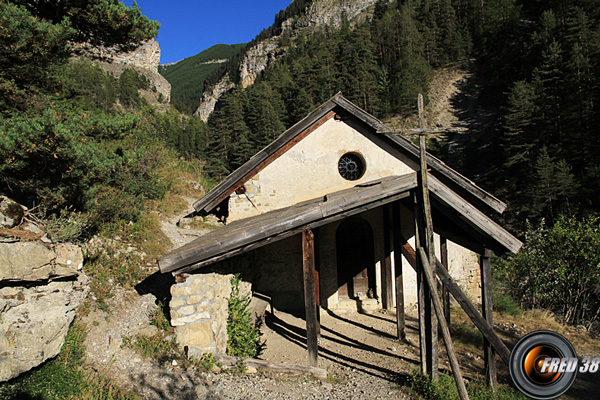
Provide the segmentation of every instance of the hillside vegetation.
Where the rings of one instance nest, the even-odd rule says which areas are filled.
[[[219,44],[209,48],[194,56],[186,58],[176,63],[159,67],[159,73],[165,77],[171,85],[171,102],[179,111],[187,114],[191,114],[198,108],[205,85],[206,79],[227,60],[238,53],[241,49],[245,47],[245,44],[237,44],[231,45]]]
[[[210,116],[205,158],[208,172],[218,180],[240,165],[258,150],[317,106],[339,91],[360,107],[382,119],[414,113],[417,92],[426,94],[433,69],[475,58],[481,86],[479,100],[481,105],[497,111],[487,121],[490,128],[482,135],[474,136],[451,165],[509,202],[507,222],[522,233],[525,220],[544,218],[551,222],[560,214],[585,214],[598,211],[600,187],[600,153],[593,138],[593,127],[598,123],[599,57],[599,12],[592,1],[535,2],[423,0],[419,1],[381,1],[377,3],[371,19],[353,26],[346,24],[339,31],[324,27],[313,35],[292,37],[281,34],[279,41],[290,48],[284,57],[266,69],[251,87],[236,90],[222,99],[222,108]]]

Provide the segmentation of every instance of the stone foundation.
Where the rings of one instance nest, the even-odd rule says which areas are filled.
[[[231,284],[232,274],[223,275],[216,273],[190,275],[184,282],[175,284],[171,288],[171,294],[172,298],[170,302],[171,325],[175,327],[176,337],[179,344],[189,349],[193,348],[200,353],[213,353],[226,354],[227,340],[228,299],[231,294]],[[246,282],[240,282],[240,296],[251,296],[251,284]],[[197,356],[200,354],[191,354]]]

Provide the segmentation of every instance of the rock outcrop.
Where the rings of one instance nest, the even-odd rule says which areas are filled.
[[[358,17],[365,16],[364,11],[376,3],[378,0],[318,0],[310,3],[304,15],[298,19],[294,26],[294,30],[307,29],[309,33],[321,26],[326,25],[335,28],[341,28],[345,17],[349,21],[353,21]]]
[[[326,25],[337,28],[341,27],[345,17],[348,21],[357,20],[369,14],[364,12],[375,4],[377,0],[314,0],[307,8],[305,14],[299,18],[287,20],[282,23],[283,31],[292,30],[292,36],[297,36],[302,30],[309,34],[321,26]],[[244,88],[253,84],[258,74],[284,55],[287,49],[286,47],[279,47],[279,37],[275,36],[262,41],[247,50],[238,70],[239,85]],[[225,76],[214,87],[205,89],[200,105],[195,113],[200,116],[202,120],[207,121],[208,117],[212,111],[217,110],[220,96],[236,86]]]
[[[88,292],[88,279],[81,271],[83,263],[83,254],[78,246],[71,244],[52,244],[35,241],[20,241],[10,234],[10,230],[5,228],[0,241],[0,381],[9,380],[57,355],[62,347],[69,327],[75,316],[75,311],[82,303]]]
[[[228,75],[224,75],[217,84],[208,90],[203,93],[202,99],[200,105],[194,114],[199,116],[202,120],[206,122],[209,116],[213,111],[218,110],[218,102],[220,97],[227,92],[235,87],[235,83],[231,82]]]
[[[77,45],[78,49],[81,54],[98,62],[99,66],[106,71],[112,73],[115,77],[119,77],[126,69],[133,69],[147,78],[150,83],[151,90],[142,90],[142,96],[152,105],[168,104],[170,100],[171,85],[163,76],[158,73],[161,53],[159,44],[155,39],[151,39],[132,51],[128,52],[121,52],[116,48],[96,47],[85,44]]]
[[[278,38],[271,38],[258,43],[247,51],[240,65],[239,71],[240,85],[244,88],[252,85],[260,72],[285,53],[284,49],[278,48]]]

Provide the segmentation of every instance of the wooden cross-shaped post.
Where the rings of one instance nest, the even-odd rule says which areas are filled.
[[[424,230],[425,238],[421,242],[421,246],[425,247],[428,259],[426,265],[435,265],[435,259],[434,236],[428,182],[426,143],[426,132],[424,127],[423,104],[423,96],[419,93],[418,98],[419,130],[420,154],[420,166],[419,181],[421,190],[420,194],[422,206],[422,213],[424,221]],[[425,319],[426,357],[427,373],[431,376],[432,380],[437,381],[439,377],[438,364],[438,336],[437,332],[438,322],[434,312],[429,288],[425,287],[424,307],[425,311]],[[431,273],[435,274],[435,270]]]

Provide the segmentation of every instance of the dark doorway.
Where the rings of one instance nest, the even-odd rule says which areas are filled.
[[[337,230],[336,237],[336,243],[338,286],[338,296],[346,298],[358,298],[373,297],[375,292],[375,285],[374,243],[372,230],[368,222],[359,218],[352,218],[341,223]]]

